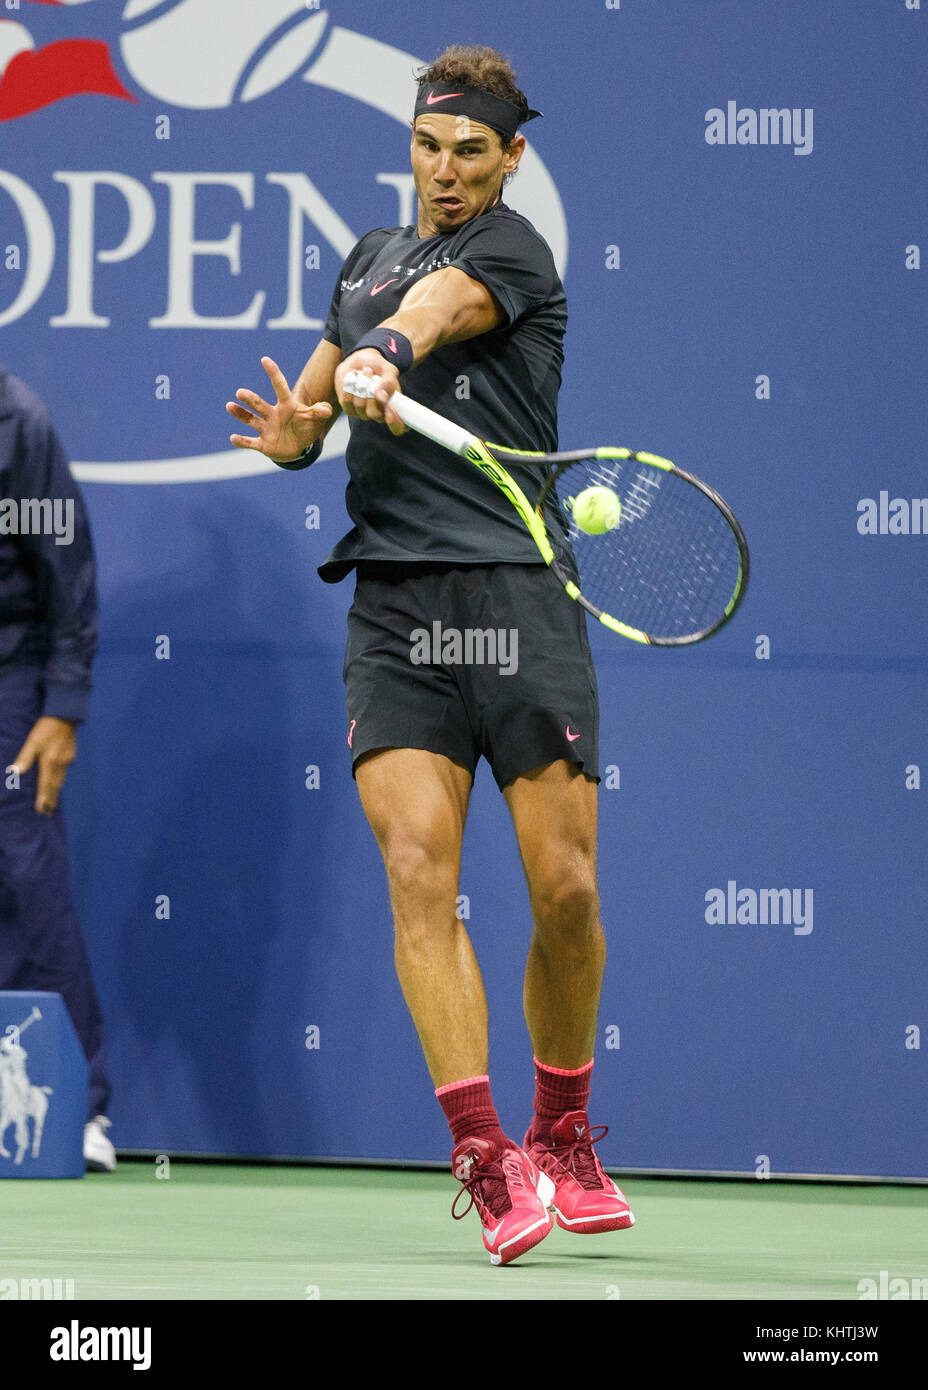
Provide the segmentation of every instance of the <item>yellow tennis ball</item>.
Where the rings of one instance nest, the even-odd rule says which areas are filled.
[[[571,512],[574,521],[581,530],[590,534],[602,534],[613,529],[618,525],[621,515],[621,504],[619,496],[610,488],[603,486],[592,486],[581,491],[573,500]]]

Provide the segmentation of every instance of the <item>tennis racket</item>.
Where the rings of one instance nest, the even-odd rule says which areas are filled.
[[[749,552],[741,526],[728,504],[709,486],[666,459],[650,453],[610,447],[546,454],[517,450],[484,441],[398,391],[390,397],[390,406],[407,426],[475,465],[500,488],[521,516],[544,559],[569,596],[606,627],[628,639],[654,646],[683,646],[706,639],[731,619],[745,596],[749,572]],[[553,548],[543,514],[554,507],[565,520],[579,575],[579,586]],[[532,501],[503,464],[545,469],[538,495]],[[372,398],[381,381],[377,377],[354,372],[345,376],[345,390],[360,398]],[[590,489],[596,489],[595,506],[590,514]],[[591,533],[590,525],[607,526],[599,533]]]

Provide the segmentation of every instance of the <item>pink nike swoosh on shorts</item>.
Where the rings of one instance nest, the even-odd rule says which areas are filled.
[[[572,735],[569,724],[565,729],[566,738],[570,741],[575,741],[581,736],[580,732]]]

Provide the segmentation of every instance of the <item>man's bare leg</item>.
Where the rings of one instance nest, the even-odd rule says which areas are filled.
[[[562,760],[519,777],[504,790],[513,819],[529,890],[534,927],[524,978],[524,1014],[537,1060],[561,1069],[577,1069],[591,1062],[606,953],[605,939],[600,923],[596,871],[597,785],[570,763]]]
[[[356,780],[363,807],[378,842],[386,868],[395,926],[395,962],[402,990],[419,1035],[433,1083],[437,1088],[458,1080],[486,1074],[488,1062],[487,1004],[479,967],[463,922],[456,915],[462,838],[472,782],[469,771],[445,757],[422,749],[388,749],[373,752],[357,763]]]

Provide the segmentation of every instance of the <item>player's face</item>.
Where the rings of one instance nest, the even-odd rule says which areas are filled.
[[[466,117],[445,113],[430,113],[416,118],[411,141],[411,160],[418,200],[418,230],[420,237],[450,232],[489,209],[499,200],[503,176],[517,166],[525,145],[524,137],[516,136],[510,153],[503,152],[500,135],[491,128]]]

